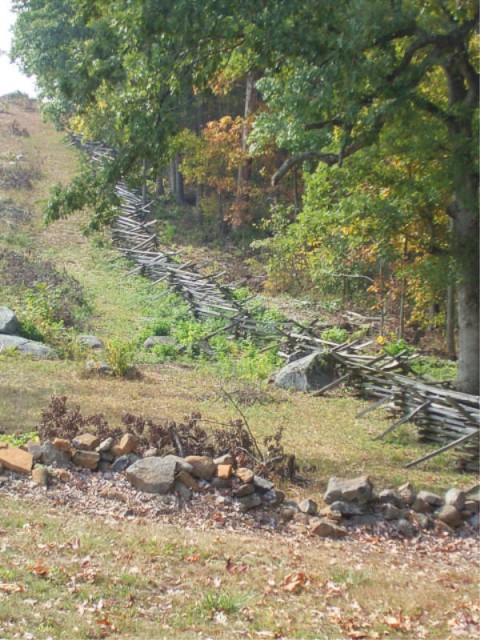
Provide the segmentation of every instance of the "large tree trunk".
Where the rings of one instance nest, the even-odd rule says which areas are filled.
[[[477,156],[477,149],[474,143],[473,125],[478,101],[478,79],[461,51],[459,55],[452,55],[444,67],[447,78],[451,114],[448,126],[452,152],[452,173],[455,201],[451,211],[453,222],[453,243],[452,252],[456,262],[457,272],[457,298],[459,341],[459,352],[457,389],[466,393],[479,394],[479,216],[478,197],[479,179],[476,166]],[[465,68],[468,72],[465,76]]]
[[[457,275],[457,294],[458,328],[459,335],[458,348],[459,357],[458,364],[459,369],[457,387],[461,391],[473,394],[479,394],[479,292],[479,238],[478,179],[472,160],[463,148],[456,147],[455,178],[455,201],[450,211],[453,221],[452,253],[456,261]]]
[[[466,207],[466,203],[461,201],[457,195],[457,207],[454,219],[454,238],[458,269],[457,300],[459,336],[459,359],[458,364],[459,370],[457,388],[464,392],[474,394],[479,394],[479,256],[478,237],[479,231],[478,212]]]

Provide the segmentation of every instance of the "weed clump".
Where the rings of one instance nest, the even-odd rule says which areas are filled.
[[[79,318],[88,311],[89,307],[84,291],[81,285],[76,279],[65,272],[59,271],[52,262],[32,258],[24,253],[7,249],[0,249],[0,276],[7,295],[12,298],[16,297],[19,315],[30,317],[40,314],[47,314],[52,322],[61,322],[67,327],[73,327],[79,324]]]
[[[239,466],[249,465],[259,475],[266,476],[274,473],[284,476],[288,475],[288,468],[291,456],[286,455],[282,442],[282,429],[272,436],[265,437],[260,442],[255,438],[248,425],[243,419],[231,420],[227,423],[214,423],[205,419],[198,413],[187,414],[181,422],[168,419],[160,421],[125,411],[122,417],[123,427],[111,427],[103,414],[83,415],[78,404],[68,405],[68,396],[53,396],[49,405],[42,413],[36,431],[41,440],[57,437],[71,439],[83,432],[91,432],[102,438],[112,437],[119,438],[126,430],[136,436],[140,453],[153,447],[157,449],[159,455],[175,454],[184,457],[190,455],[205,455],[213,457],[229,453],[233,456]],[[203,425],[208,423],[213,425],[208,431]]]

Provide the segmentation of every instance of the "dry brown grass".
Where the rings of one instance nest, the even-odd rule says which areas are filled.
[[[376,484],[382,487],[398,485],[408,480],[418,487],[442,491],[452,486],[471,487],[475,477],[456,473],[451,459],[439,457],[422,466],[406,470],[402,468],[406,462],[421,454],[422,449],[415,439],[413,430],[408,435],[409,445],[391,438],[388,442],[373,441],[373,436],[383,431],[389,423],[378,414],[369,419],[356,420],[355,416],[364,404],[348,395],[320,399],[271,389],[269,402],[241,408],[257,438],[273,434],[279,426],[284,426],[284,442],[287,452],[296,454],[300,475],[307,480],[306,486],[289,486],[293,498],[312,494],[318,498],[330,475],[348,476],[369,473]],[[155,419],[167,418],[181,421],[185,415],[198,411],[207,420],[223,422],[240,417],[235,409],[222,395],[223,382],[206,370],[177,364],[156,365],[141,367],[141,379],[86,378],[77,363],[56,361],[35,361],[27,358],[1,357],[0,362],[0,395],[1,427],[9,432],[33,431],[40,418],[41,410],[47,407],[52,395],[67,395],[70,401],[80,405],[84,414],[103,413],[112,426],[120,426],[122,413],[126,411]]]

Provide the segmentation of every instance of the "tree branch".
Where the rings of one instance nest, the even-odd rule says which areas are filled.
[[[277,186],[281,179],[295,166],[308,160],[316,160],[330,166],[337,164],[341,165],[343,160],[352,155],[361,149],[373,144],[376,140],[384,124],[384,119],[383,115],[378,115],[377,120],[367,132],[352,142],[338,153],[328,153],[312,151],[306,151],[287,159],[273,175],[271,179],[271,184],[273,187]]]
[[[316,130],[320,130],[330,125],[338,126],[342,126],[344,123],[340,118],[336,117],[329,120],[323,121],[323,122],[307,124],[304,126],[304,130],[307,131]]]
[[[436,104],[421,96],[413,96],[412,99],[415,104],[420,108],[441,120],[446,123],[452,123],[454,120],[453,116],[448,113],[442,109]]]
[[[469,32],[476,27],[478,20],[478,10],[476,15],[473,19],[466,21],[456,28],[447,33],[435,34],[426,34],[420,31],[417,31],[418,38],[408,47],[400,64],[385,78],[390,82],[394,80],[407,70],[413,58],[417,52],[429,46],[434,45],[440,51],[456,49]]]

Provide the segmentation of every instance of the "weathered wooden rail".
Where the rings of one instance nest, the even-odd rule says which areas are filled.
[[[204,338],[204,342],[223,331],[239,335],[248,335],[266,343],[266,348],[276,348],[283,357],[289,360],[318,350],[334,361],[338,376],[333,382],[314,394],[318,396],[346,382],[350,382],[365,397],[376,400],[371,406],[359,413],[358,418],[381,406],[387,407],[399,417],[379,438],[384,437],[406,422],[414,422],[417,426],[421,440],[443,445],[438,449],[406,465],[411,467],[451,448],[459,450],[459,468],[469,471],[478,471],[480,420],[479,396],[467,395],[434,385],[430,385],[406,375],[409,370],[409,357],[406,352],[390,358],[387,354],[372,355],[364,351],[372,342],[360,344],[356,341],[340,345],[323,340],[314,325],[306,326],[292,320],[284,322],[262,322],[252,316],[252,305],[256,296],[240,301],[236,298],[234,288],[220,283],[221,274],[207,275],[200,273],[193,262],[183,262],[178,252],[161,249],[158,235],[152,229],[157,221],[148,219],[151,203],[144,203],[142,197],[123,182],[116,185],[116,193],[121,203],[120,210],[112,225],[112,238],[119,251],[135,265],[128,274],[141,274],[156,283],[163,282],[186,301],[196,318],[215,318],[224,322],[223,326]],[[94,163],[112,159],[114,154],[112,150],[100,144],[84,144],[76,137],[73,142],[87,152]]]

